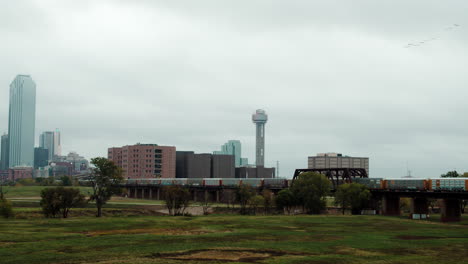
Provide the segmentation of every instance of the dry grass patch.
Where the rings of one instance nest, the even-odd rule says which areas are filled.
[[[310,254],[294,253],[272,250],[263,250],[243,249],[221,248],[214,248],[212,249],[194,250],[178,252],[166,253],[156,253],[150,256],[151,258],[168,259],[174,260],[193,261],[213,261],[236,262],[255,263],[264,260],[268,258],[277,257],[288,255],[304,256]]]
[[[217,232],[213,230],[199,229],[120,229],[118,230],[98,230],[94,231],[84,232],[87,236],[94,237],[92,236],[114,235],[118,235],[139,234],[165,235],[199,235]],[[229,232],[228,230],[224,232]]]
[[[369,251],[355,248],[349,247],[337,247],[335,251],[337,254],[348,255],[365,257],[378,256],[382,256],[386,255],[384,253]]]

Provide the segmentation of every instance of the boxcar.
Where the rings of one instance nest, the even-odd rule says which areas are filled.
[[[438,178],[436,179],[430,179],[430,186],[432,190],[441,190],[460,191],[467,191],[468,189],[468,181],[467,179],[459,178]]]

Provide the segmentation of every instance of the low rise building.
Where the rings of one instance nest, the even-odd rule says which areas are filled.
[[[266,168],[262,166],[255,166],[251,167],[244,167],[236,168],[235,170],[235,174],[236,178],[275,178],[275,168]]]
[[[196,154],[192,151],[176,151],[176,177],[179,178],[235,178],[235,159],[233,155],[211,154],[204,153],[202,154]]]
[[[108,149],[108,159],[113,161],[115,164],[123,169],[123,176],[126,178],[153,178],[157,177],[166,178],[176,178],[176,148],[172,146],[160,146],[156,144],[141,144],[139,143],[134,145],[129,145],[121,147],[113,147]]]
[[[16,166],[18,167],[13,167],[8,170],[9,172],[8,180],[15,181],[20,179],[24,179],[29,178],[29,179],[33,178],[33,174],[34,170],[33,167],[26,167]]]
[[[356,157],[344,156],[340,153],[319,153],[315,156],[308,156],[308,169],[317,169],[340,168],[360,168],[365,169],[369,176],[369,157]]]

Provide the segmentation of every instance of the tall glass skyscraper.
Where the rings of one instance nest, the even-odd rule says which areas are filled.
[[[54,156],[61,156],[61,142],[60,133],[58,129],[57,128],[55,132],[50,131],[46,131],[40,134],[39,141],[39,147],[50,150],[49,151],[48,158],[49,161],[53,160]]]
[[[229,140],[228,142],[221,146],[221,151],[214,151],[213,154],[218,155],[233,155],[235,158],[235,167],[240,167],[248,164],[248,160],[244,158],[241,158],[241,142],[238,140]]]
[[[9,167],[9,145],[8,134],[5,134],[1,136],[1,146],[0,165],[0,170],[7,170]]]
[[[35,123],[36,95],[36,84],[29,75],[18,75],[10,85],[9,119],[8,136],[9,134],[9,167],[22,166],[34,167],[34,145]]]

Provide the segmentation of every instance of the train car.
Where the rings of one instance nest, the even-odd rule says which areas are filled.
[[[425,179],[410,179],[400,178],[396,178],[394,179],[385,179],[386,181],[386,189],[397,189],[416,190],[425,190],[426,188]]]
[[[183,186],[187,186],[188,184],[188,178],[173,178],[172,180],[172,184],[174,185]]]
[[[435,179],[430,179],[430,186],[431,190],[436,191],[446,190],[451,191],[467,191],[468,189],[468,179],[464,178],[437,178]]]
[[[268,188],[283,188],[287,187],[287,179],[281,178],[265,178],[263,181],[263,187]]]
[[[222,179],[222,186],[231,187],[236,187],[240,185],[242,179],[234,178],[226,178]]]
[[[190,186],[203,186],[203,179],[201,178],[188,178],[186,182],[187,185]]]
[[[222,185],[222,180],[219,178],[204,178],[203,181],[203,186],[210,187],[218,187]]]
[[[171,178],[160,178],[160,182],[159,185],[164,186],[173,185],[173,179]]]
[[[356,183],[364,185],[370,189],[382,189],[383,178],[357,178],[353,179],[353,182]]]
[[[243,185],[250,186],[256,188],[262,187],[263,185],[263,179],[259,178],[244,178],[241,180],[241,184]]]

